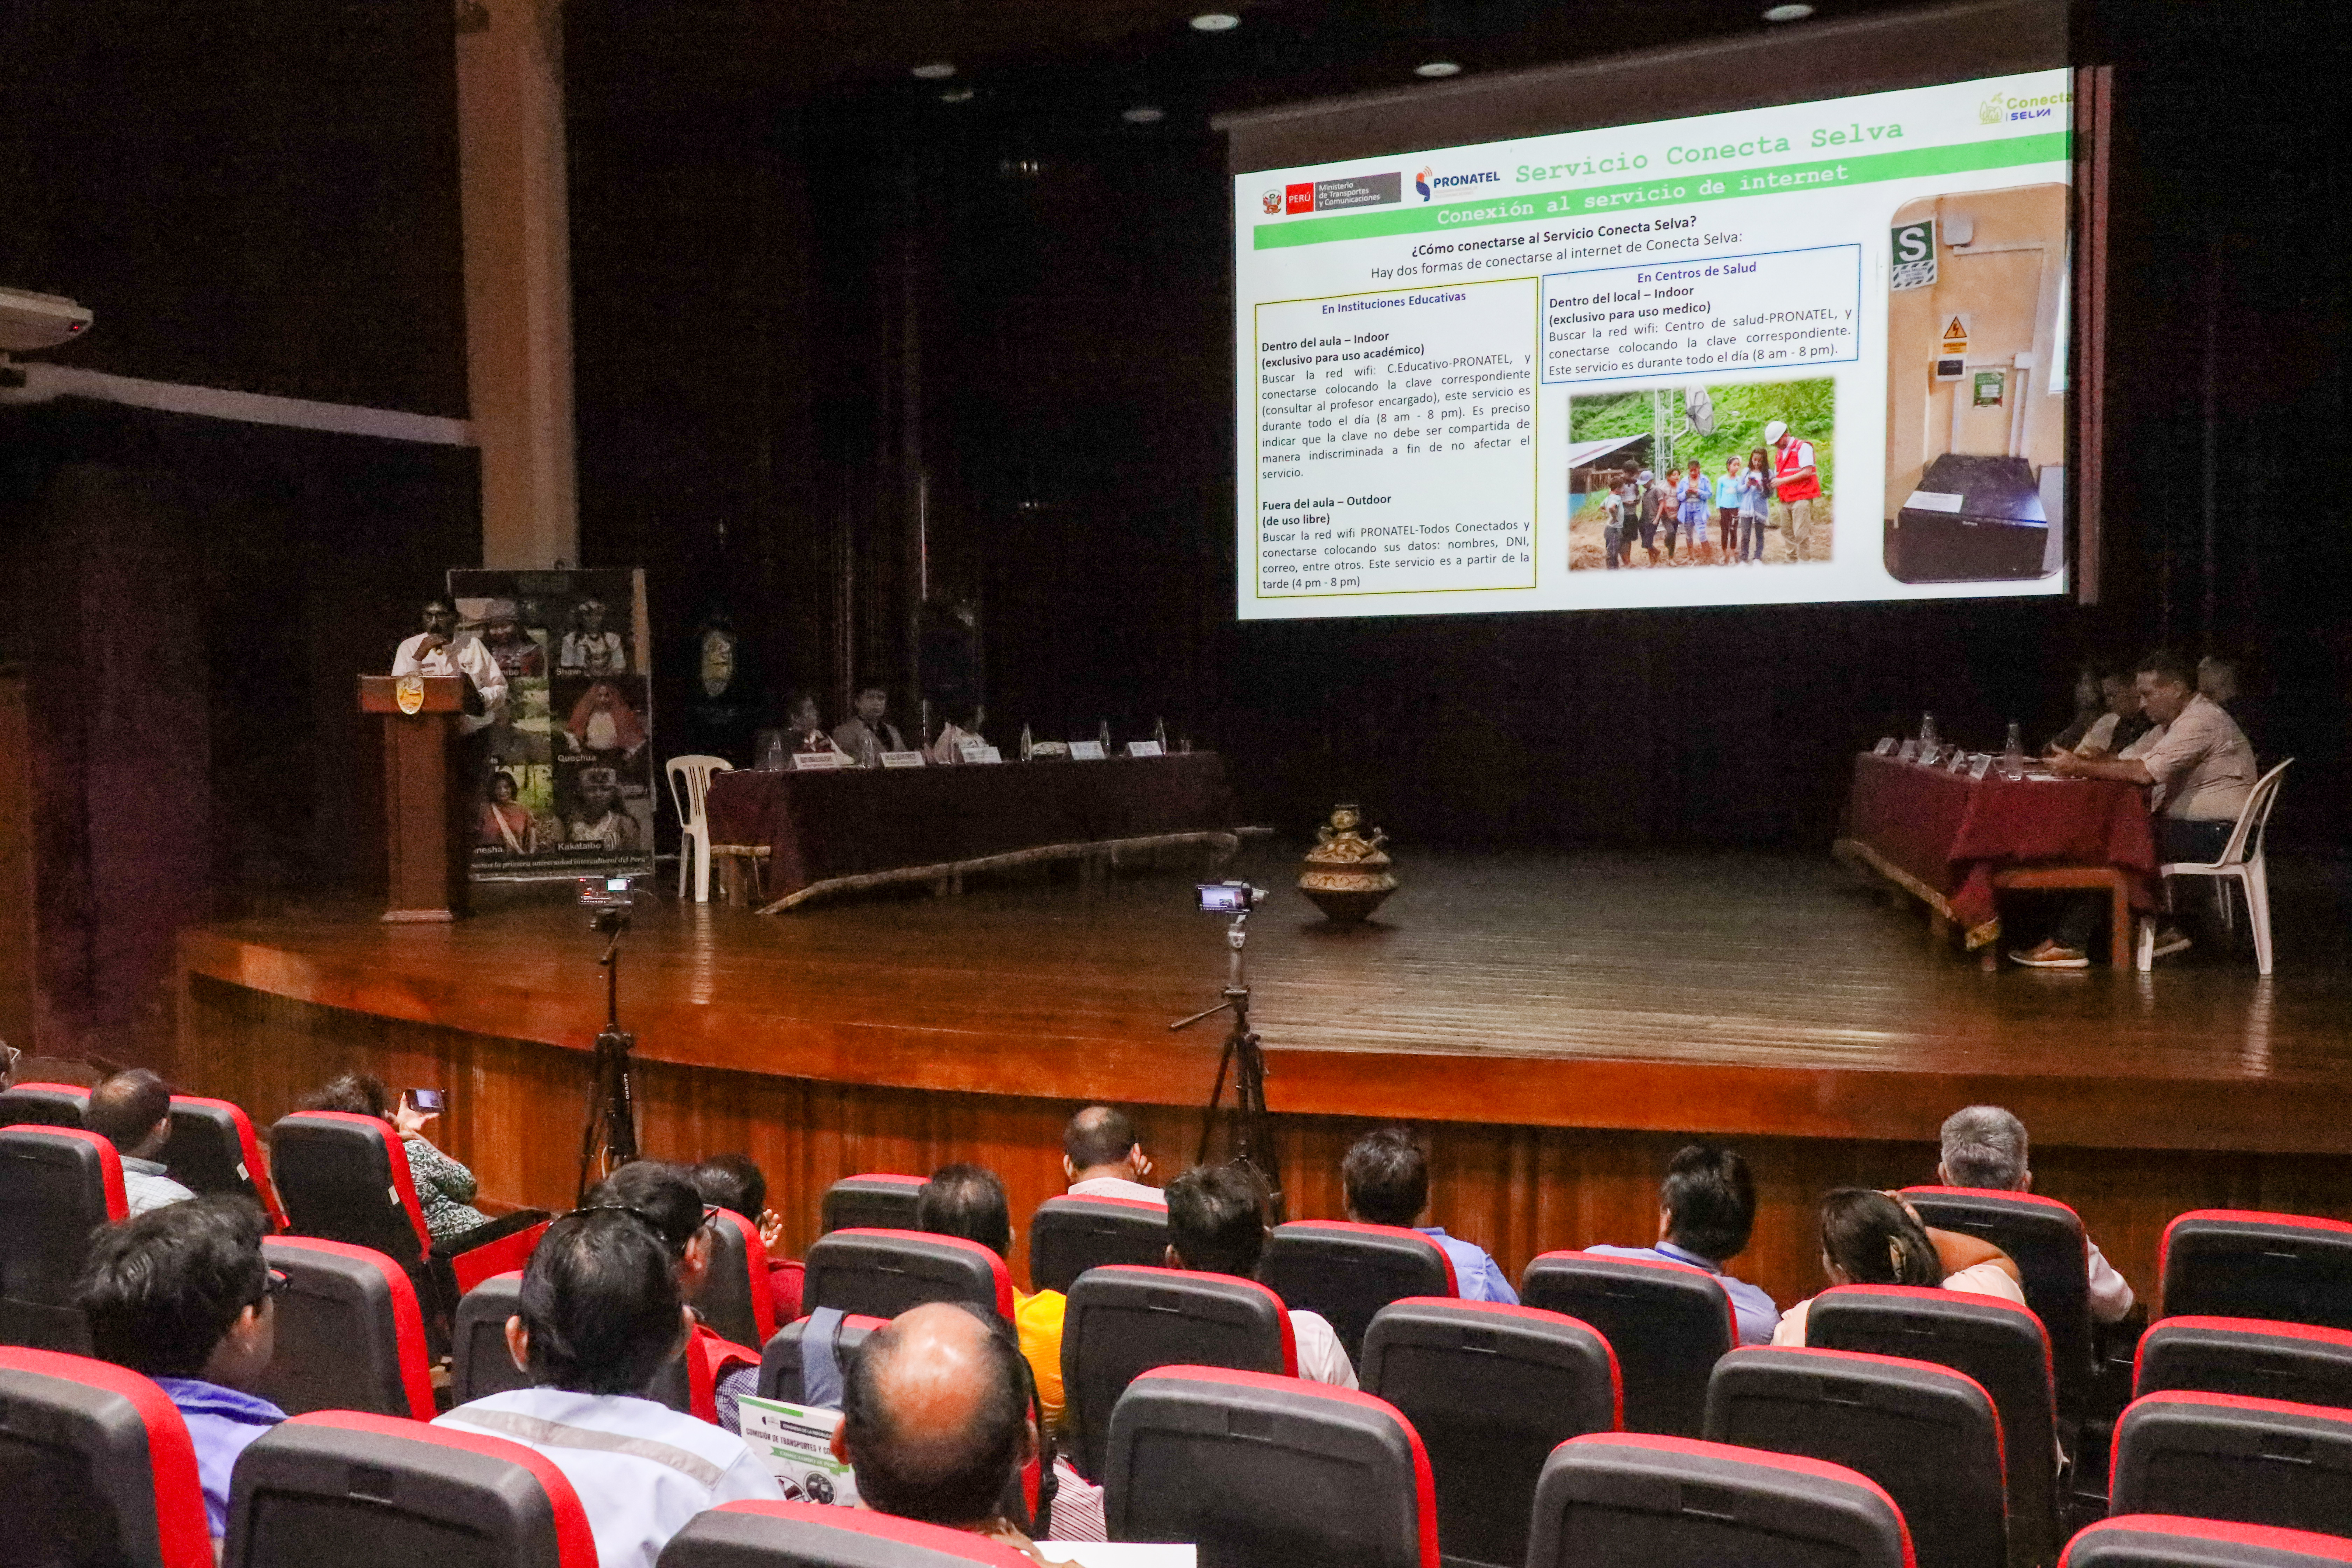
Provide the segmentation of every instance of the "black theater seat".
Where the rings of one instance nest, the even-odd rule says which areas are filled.
[[[1391,1302],[1410,1297],[1452,1297],[1459,1295],[1450,1257],[1433,1240],[1411,1228],[1332,1221],[1297,1221],[1274,1227],[1256,1276],[1291,1308],[1317,1312],[1329,1322],[1353,1362],[1360,1358],[1364,1336],[1376,1312]]]
[[[1029,1233],[1030,1271],[1034,1289],[1068,1291],[1072,1283],[1089,1268],[1112,1264],[1155,1266],[1163,1263],[1169,1240],[1166,1206],[1132,1199],[1072,1196],[1066,1194],[1046,1199],[1034,1213]]]
[[[2112,1512],[2171,1514],[2352,1536],[2352,1411],[2234,1395],[2183,1391],[2153,1394],[2132,1402],[2116,1424],[2110,1481]]]
[[[291,1415],[327,1409],[356,1410],[429,1421],[436,1414],[422,1313],[407,1272],[382,1253],[314,1237],[272,1237],[263,1243],[265,1261],[289,1280],[276,1307],[275,1352],[269,1370],[255,1391]]]
[[[81,1129],[43,1125],[20,1125],[0,1130],[0,1343],[83,1353],[89,1349],[87,1323],[75,1303],[76,1288],[88,1263],[90,1235],[97,1227],[126,1218],[127,1205],[120,1156],[109,1140]]]
[[[78,1086],[29,1080],[0,1091],[0,1128],[19,1124],[85,1128],[89,1091]]]
[[[927,1180],[923,1177],[890,1173],[867,1173],[839,1179],[827,1189],[821,1201],[821,1235],[845,1228],[916,1229],[919,1195]]]
[[[2352,1407],[2352,1331],[2297,1323],[2213,1317],[2168,1317],[2150,1328],[2142,1337],[2135,1358],[2133,1396],[2173,1390],[2195,1390],[2336,1407]]]
[[[1670,1261],[1611,1258],[1573,1250],[1542,1253],[1528,1264],[1519,1287],[1522,1303],[1586,1321],[1607,1339],[1616,1355],[1623,1386],[1623,1423],[1625,1430],[1696,1436],[1704,1425],[1707,1381],[1715,1363],[1738,1341],[1732,1305],[1720,1282],[1702,1269]]]
[[[804,1317],[781,1327],[763,1347],[758,1389],[760,1396],[796,1404],[808,1403],[803,1374],[812,1319]],[[886,1326],[883,1320],[849,1313],[837,1319],[830,1345],[837,1364],[844,1368],[869,1334]]]
[[[113,1364],[47,1351],[0,1347],[0,1562],[45,1568],[213,1568],[213,1554],[193,1444],[179,1411],[153,1382]]]
[[[2028,1306],[2041,1321],[2050,1343],[2053,1373],[2063,1407],[2076,1411],[2086,1409],[2097,1359],[2095,1331],[2089,1313],[2086,1236],[2076,1211],[2056,1200],[2023,1193],[1927,1185],[1904,1189],[1903,1195],[1927,1226],[1973,1235],[2000,1248],[2018,1265]]]
[[[962,1300],[994,1312],[1010,1323],[1014,1309],[1013,1288],[1003,1259],[988,1247],[962,1238],[908,1230],[855,1228],[828,1232],[811,1246],[804,1261],[803,1311],[826,1307],[887,1320],[926,1302]]]
[[[2255,1211],[2200,1210],[2181,1214],[2166,1227],[2159,1252],[2162,1304],[2165,1315],[2253,1318],[2352,1330],[2352,1224],[2312,1217]]]
[[[170,1100],[172,1132],[164,1152],[172,1177],[199,1194],[229,1194],[251,1198],[269,1216],[274,1231],[286,1229],[286,1216],[266,1167],[253,1125],[243,1110],[227,1100],[174,1094]]]
[[[760,1500],[730,1502],[697,1515],[662,1551],[657,1568],[1034,1568],[1034,1560],[1006,1544],[961,1531],[860,1510],[801,1503]]]
[[[2126,1515],[2098,1521],[2076,1534],[2061,1558],[2059,1568],[2329,1568],[2352,1562],[2352,1541],[2315,1533],[2167,1516]]]

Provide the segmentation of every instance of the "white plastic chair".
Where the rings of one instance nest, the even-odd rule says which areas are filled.
[[[2267,976],[2273,973],[2273,948],[2263,845],[2267,820],[2274,805],[2282,775],[2294,759],[2280,762],[2257,781],[2219,857],[2214,861],[2169,863],[2158,868],[2161,879],[2189,876],[2225,879],[2237,883],[2246,899],[2259,974]],[[2156,921],[2144,916],[2139,928],[2136,966],[2144,972],[2151,967]],[[2234,928],[2233,908],[2227,885],[2219,890],[2225,930]]]
[[[710,843],[706,807],[709,778],[717,773],[733,771],[733,765],[725,759],[713,755],[689,754],[670,758],[665,766],[669,786],[681,825],[678,897],[685,898],[689,869],[692,873],[695,902],[709,902],[710,881]],[[681,776],[686,780],[683,796],[679,786]]]

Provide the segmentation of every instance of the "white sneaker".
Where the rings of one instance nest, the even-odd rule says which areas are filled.
[[[2011,950],[2008,955],[2013,963],[2029,967],[2057,969],[2082,969],[2089,967],[2088,956],[2077,950],[2045,946],[2029,950]]]
[[[2157,932],[2151,952],[2151,958],[2165,958],[2189,950],[2192,945],[2191,940],[2176,927],[2165,927]]]

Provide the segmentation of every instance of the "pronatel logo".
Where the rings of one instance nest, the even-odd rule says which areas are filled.
[[[1416,190],[1424,202],[1431,200],[1436,191],[1501,183],[1499,172],[1491,170],[1458,174],[1436,174],[1433,168],[1425,168],[1414,176]]]
[[[1432,183],[1433,176],[1433,168],[1425,167],[1414,175],[1414,188],[1424,204],[1432,199]]]

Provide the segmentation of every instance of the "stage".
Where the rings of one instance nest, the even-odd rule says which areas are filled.
[[[2336,1214],[2352,1202],[2352,1133],[2336,1103],[2352,1069],[2352,984],[2332,880],[2280,871],[2279,973],[2262,981],[2246,957],[2200,953],[2151,973],[1986,972],[1931,942],[1923,919],[1823,856],[1404,854],[1399,891],[1370,928],[1333,931],[1294,890],[1292,852],[1255,845],[1236,869],[1274,890],[1251,926],[1249,967],[1294,1214],[1337,1214],[1336,1155],[1365,1119],[1412,1119],[1432,1131],[1439,1221],[1490,1245],[1511,1268],[1545,1247],[1648,1238],[1663,1159],[1688,1133],[1737,1139],[1756,1162],[1765,1218],[1743,1271],[1786,1299],[1818,1285],[1803,1216],[1822,1185],[1930,1180],[1936,1126],[1956,1106],[1987,1099],[2017,1110],[2035,1133],[2038,1189],[2071,1201],[2144,1291],[2163,1222],[2186,1206],[2263,1204]],[[1072,1102],[1098,1098],[1139,1107],[1163,1179],[1189,1162],[1223,1034],[1217,1019],[1171,1037],[1168,1023],[1215,1002],[1224,972],[1224,921],[1195,913],[1186,867],[1103,877],[1027,875],[942,899],[913,895],[819,905],[775,917],[657,899],[641,906],[623,952],[622,1017],[637,1037],[647,1151],[677,1157],[747,1146],[767,1169],[796,1247],[814,1236],[815,1193],[838,1174],[979,1158],[1004,1171],[1022,1213],[1055,1187],[1057,1126]],[[455,928],[386,927],[355,909],[201,927],[183,936],[182,1079],[276,1116],[308,1085],[347,1064],[453,1091],[445,1143],[476,1167],[490,1197],[558,1206],[569,1200],[589,1046],[604,1018],[596,940],[568,901],[509,892]]]

